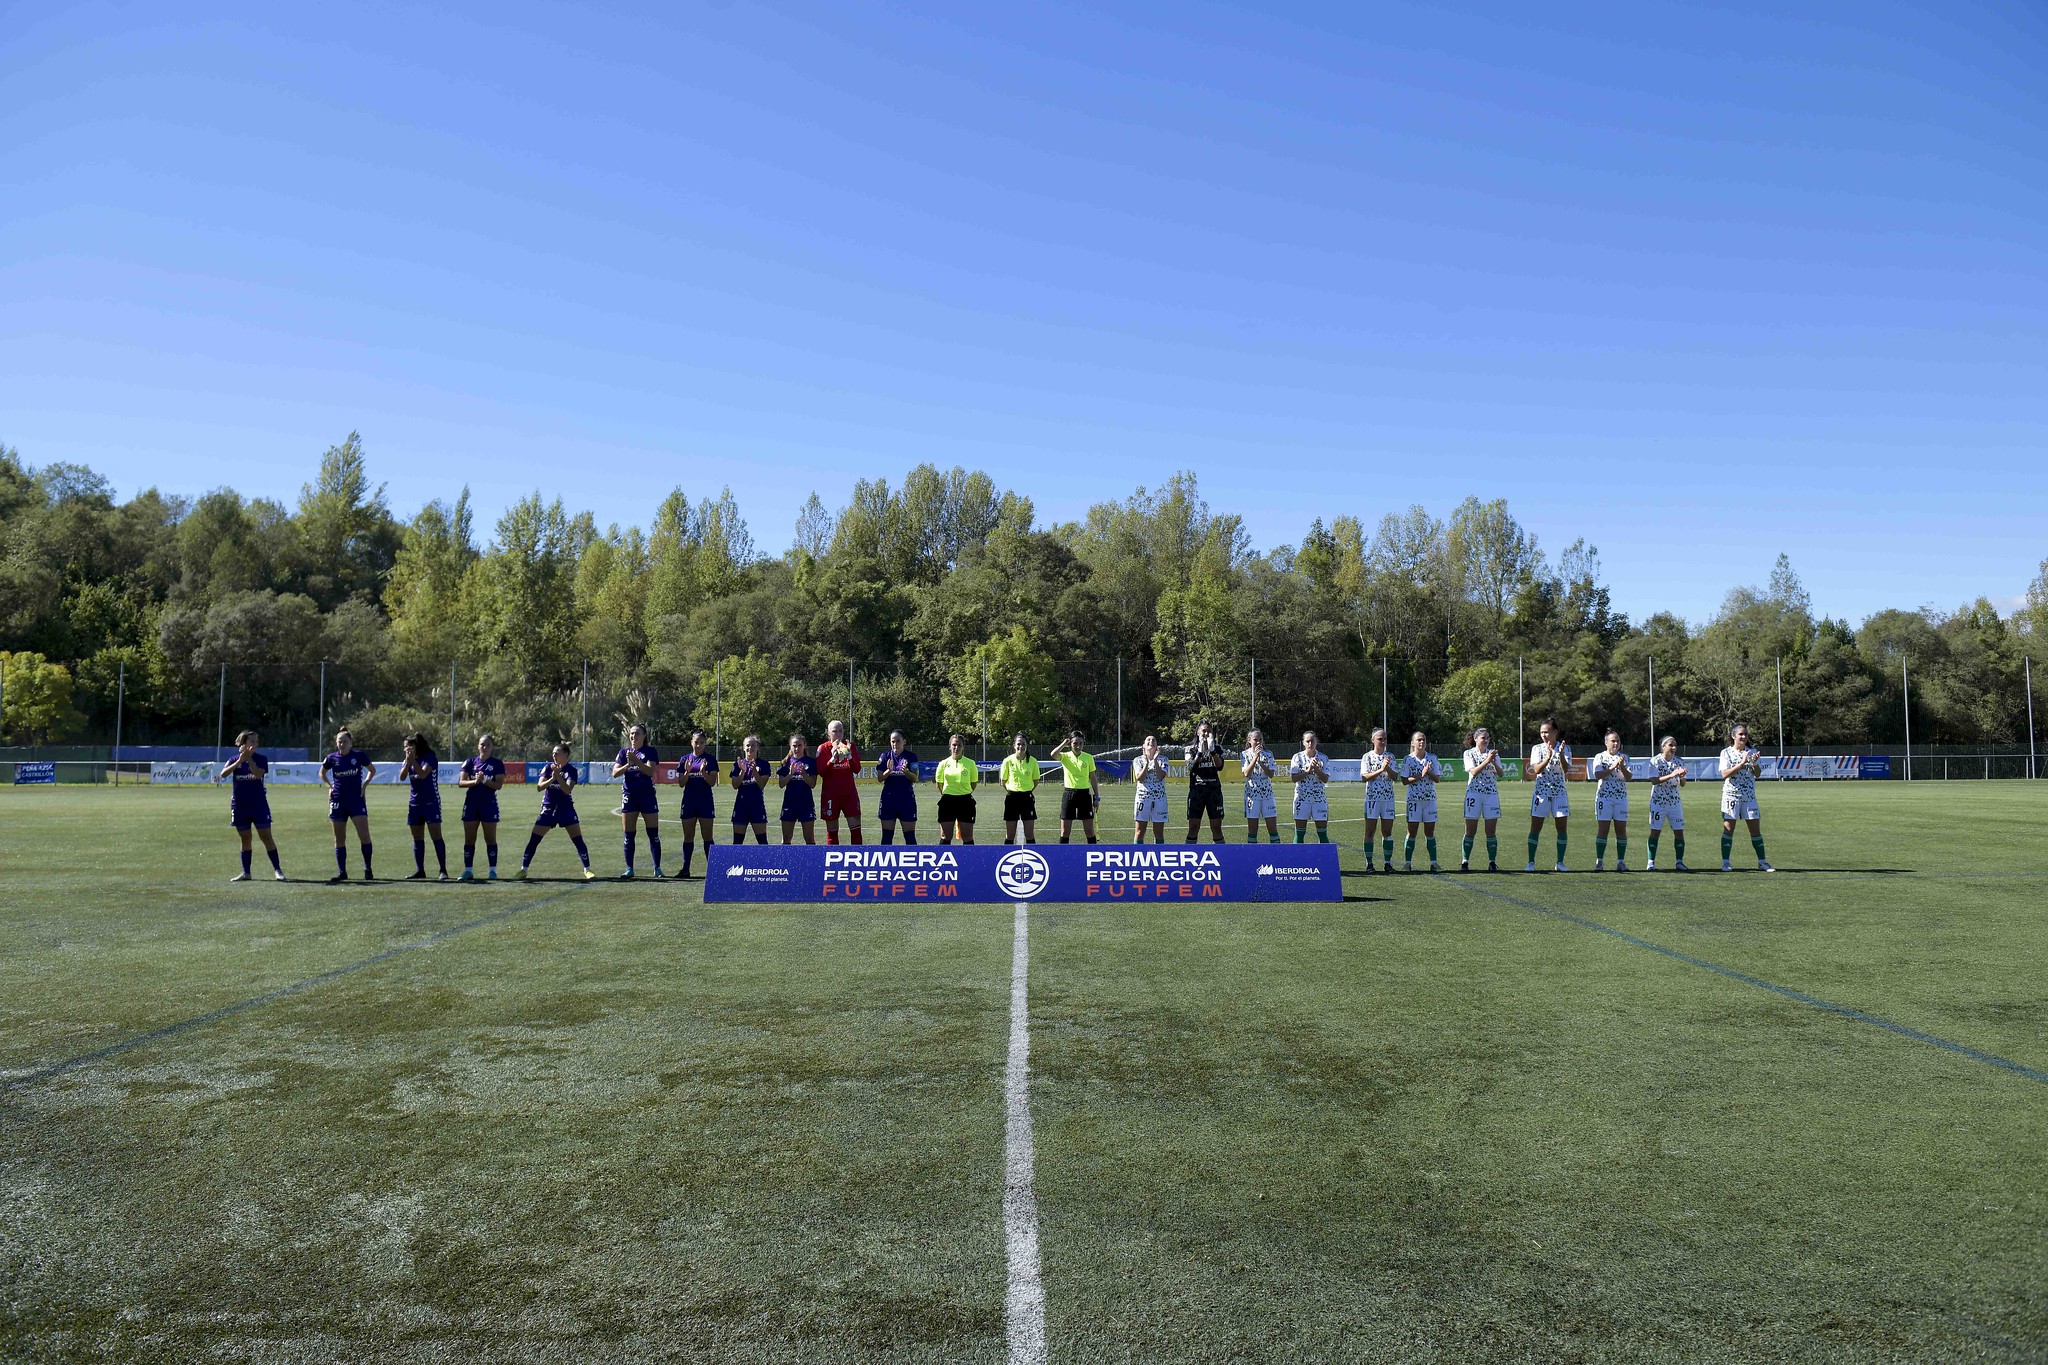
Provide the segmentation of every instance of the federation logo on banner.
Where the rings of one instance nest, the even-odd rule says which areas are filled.
[[[712,846],[704,891],[706,901],[745,901],[938,900],[984,903],[1051,902],[1342,900],[1339,851],[1334,845],[1298,846],[1284,854],[1269,846],[1088,845],[1028,846]]]

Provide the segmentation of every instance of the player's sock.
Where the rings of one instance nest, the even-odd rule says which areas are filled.
[[[1759,863],[1767,861],[1765,851],[1765,844],[1762,836],[1752,836],[1750,841],[1754,850],[1757,859]]]
[[[465,844],[463,851],[463,863],[465,871],[473,870],[475,851],[475,844]]]
[[[1383,837],[1382,842],[1383,863],[1390,866],[1392,861],[1394,849],[1394,841],[1392,837]]]
[[[756,828],[756,844],[766,846],[768,842],[766,826],[763,825]]]
[[[1061,834],[1058,839],[1058,843],[1063,844],[1069,844],[1070,836],[1066,834]]]
[[[662,856],[661,841],[659,834],[650,830],[647,837],[654,870],[657,875],[661,873]]]
[[[279,851],[275,847],[267,849],[267,855],[270,863],[274,871],[281,873],[281,864]]]
[[[1528,861],[1533,864],[1536,859],[1540,837],[1540,831],[1531,833],[1528,837],[1527,843]]]
[[[1488,835],[1485,840],[1487,851],[1488,860],[1490,864],[1497,862],[1498,840],[1496,836]]]
[[[1615,844],[1616,852],[1616,860],[1618,865],[1625,863],[1628,843],[1626,837],[1617,836]]]
[[[839,843],[837,827],[828,825],[826,832],[827,836],[826,842],[828,846],[835,846]]]
[[[883,845],[892,845],[894,841],[894,830],[886,826],[882,829],[881,841]]]
[[[1720,840],[1722,862],[1728,862],[1732,852],[1734,835],[1725,831]]]
[[[373,844],[367,840],[360,843],[360,849],[364,870],[364,876],[369,877],[373,876],[372,864]]]
[[[1608,837],[1596,834],[1596,862],[1604,862],[1608,843]]]
[[[914,845],[918,842],[915,836],[915,826],[906,823],[902,827],[905,844]]]
[[[583,867],[587,870],[590,865],[590,857],[587,842],[579,835],[571,836],[573,845]]]
[[[851,843],[856,846],[860,846],[864,845],[864,831],[857,828],[851,831]]]
[[[251,873],[253,858],[253,849],[242,849],[240,855],[241,871],[245,879],[249,877]]]
[[[543,835],[536,829],[530,836],[521,858],[520,865],[523,870],[529,867],[532,859],[542,841]]]
[[[1298,825],[1294,832],[1293,843],[1298,844],[1304,844],[1306,841],[1306,828]]]
[[[1404,862],[1411,863],[1416,841],[1415,835],[1407,835],[1403,843],[1403,852]]]
[[[1647,837],[1647,853],[1650,861],[1654,861],[1657,854],[1660,838],[1660,831],[1652,830]]]
[[[346,849],[344,845],[337,844],[334,849],[335,859],[339,876],[347,877],[347,860]]]
[[[438,867],[441,874],[445,876],[447,869],[447,857],[445,840],[440,837],[435,837],[433,841]]]
[[[1563,864],[1566,860],[1567,836],[1563,833],[1559,833],[1556,838],[1556,861]]]
[[[682,862],[682,873],[686,877],[690,874],[694,858],[695,846],[694,840],[686,837],[683,845]]]
[[[1318,842],[1326,844],[1329,842],[1329,838],[1327,829],[1319,826],[1317,832]]]
[[[1278,845],[1281,841],[1277,829],[1268,832],[1268,843]]]
[[[416,870],[423,875],[425,859],[425,839],[416,837],[413,841],[413,849],[415,857]]]
[[[1469,863],[1475,842],[1475,837],[1469,834],[1463,837],[1461,844],[1461,862]]]
[[[498,846],[494,843],[486,844],[486,856],[489,869],[495,871],[498,865],[499,853]]]
[[[623,854],[626,873],[631,873],[635,870],[637,843],[637,832],[629,831],[623,835]]]
[[[1085,837],[1088,844],[1094,844],[1099,843],[1099,837],[1095,835],[1089,835]]]
[[[1430,863],[1435,864],[1438,860],[1438,846],[1436,837],[1432,835],[1425,835],[1426,848]]]
[[[1685,854],[1685,837],[1683,831],[1675,831],[1673,837],[1676,860],[1683,862]]]

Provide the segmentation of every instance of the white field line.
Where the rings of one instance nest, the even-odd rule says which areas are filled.
[[[1004,1083],[1006,1116],[1003,1212],[1008,1266],[1005,1311],[1009,1365],[1044,1365],[1048,1360],[1044,1291],[1041,1280],[1037,1205],[1035,1196],[1033,1131],[1029,1097],[1028,972],[1028,904],[1019,901],[1015,906],[1010,1035]]]

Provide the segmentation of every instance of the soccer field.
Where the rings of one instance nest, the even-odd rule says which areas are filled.
[[[1331,905],[1049,904],[1029,910],[1030,1095],[1050,1360],[1693,1361],[2043,1360],[2048,1333],[2048,787],[2017,783],[1840,783],[1763,790],[1774,875],[1364,875],[1356,789],[1332,788],[1348,898]],[[1003,1177],[1014,911],[1006,906],[703,906],[698,882],[581,882],[566,840],[552,836],[529,883],[317,885],[333,868],[319,789],[273,789],[288,884],[227,885],[236,862],[221,792],[60,788],[0,792],[0,1359],[32,1361],[1001,1361],[1006,1354]],[[411,871],[399,788],[370,790],[382,875]],[[1714,786],[1688,799],[1693,867],[1718,865]],[[534,798],[508,795],[505,868],[515,866]],[[588,826],[599,872],[618,870],[617,830]],[[1525,824],[1505,819],[1502,863],[1521,866]],[[1592,820],[1579,819],[1570,861],[1591,867]],[[1442,853],[1455,867],[1459,822],[1445,822]],[[980,838],[1001,839],[986,798]]]

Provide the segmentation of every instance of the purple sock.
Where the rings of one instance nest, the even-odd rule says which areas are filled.
[[[250,875],[252,866],[252,850],[245,849],[240,852],[241,870],[245,878]]]
[[[345,846],[337,844],[334,849],[335,860],[339,876],[347,877],[347,860]]]
[[[626,872],[630,873],[635,870],[637,838],[636,832],[629,831],[624,834],[623,843],[623,849]]]
[[[586,871],[590,866],[589,851],[586,843],[580,835],[572,837],[572,842],[581,862]]]

